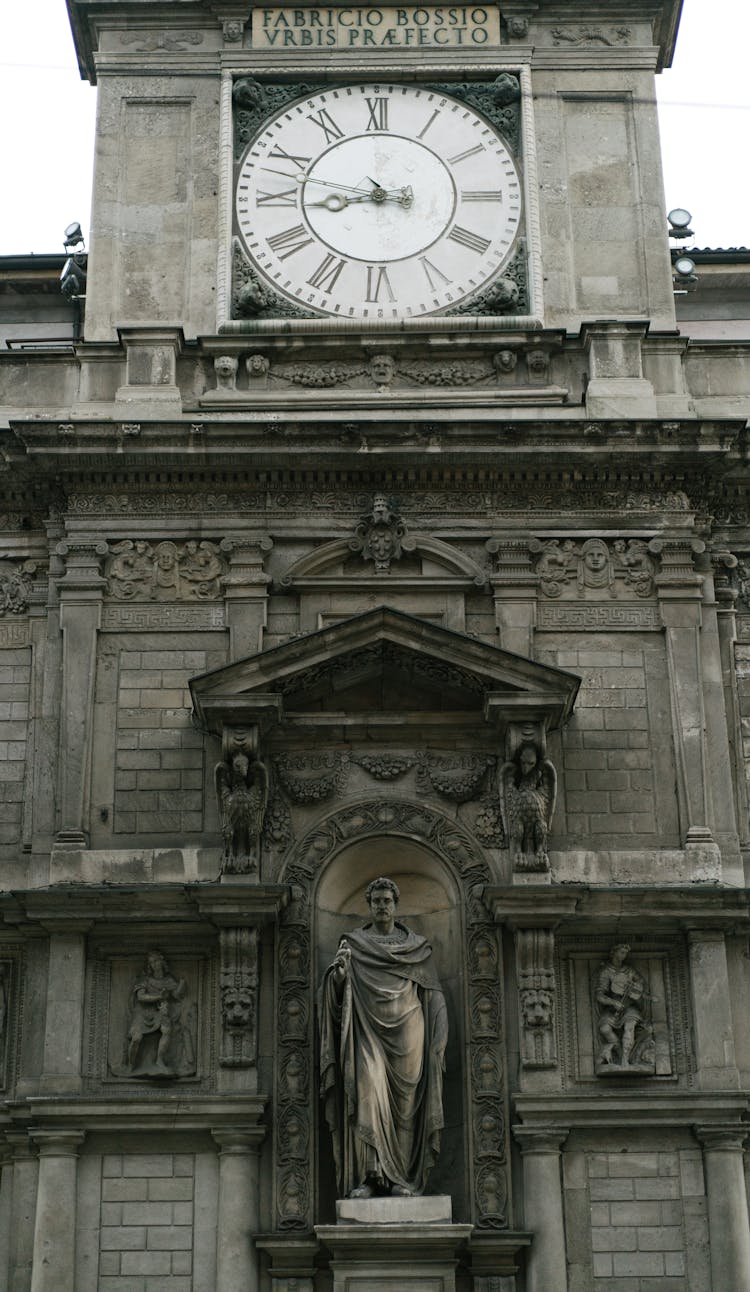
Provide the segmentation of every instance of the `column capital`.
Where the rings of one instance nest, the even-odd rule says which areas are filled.
[[[4,1132],[4,1140],[11,1153],[14,1162],[25,1161],[36,1161],[37,1156],[35,1146],[31,1143],[28,1131],[13,1131],[9,1130]]]
[[[224,1127],[211,1130],[212,1137],[219,1147],[221,1156],[226,1154],[245,1155],[257,1155],[261,1143],[265,1135],[265,1126],[255,1127]]]
[[[750,1126],[734,1123],[729,1124],[703,1125],[695,1125],[694,1130],[696,1137],[706,1151],[740,1153],[744,1152],[744,1144],[750,1133]]]
[[[558,1156],[563,1145],[569,1134],[569,1128],[550,1126],[531,1126],[517,1125],[512,1128],[512,1133],[519,1144],[523,1156],[535,1154]]]
[[[38,1145],[40,1158],[51,1157],[77,1157],[79,1149],[85,1139],[85,1132],[81,1130],[56,1128],[29,1131],[31,1139]]]

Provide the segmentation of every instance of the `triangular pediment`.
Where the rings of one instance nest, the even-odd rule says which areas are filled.
[[[196,715],[204,728],[218,732],[224,724],[267,719],[277,722],[282,714],[394,712],[473,713],[484,718],[501,710],[521,716],[535,712],[553,727],[569,717],[579,685],[578,677],[388,607],[380,607],[194,678],[190,684]]]

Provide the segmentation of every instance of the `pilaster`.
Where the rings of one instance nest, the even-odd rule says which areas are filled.
[[[217,1275],[216,1292],[257,1292],[259,1284],[258,1256],[253,1242],[258,1230],[259,1206],[258,1151],[264,1133],[264,1127],[213,1130],[211,1134],[219,1147],[219,1188],[217,1234]]]
[[[86,955],[86,934],[91,927],[91,921],[76,921],[61,914],[58,920],[43,922],[50,934],[43,1069],[40,1088],[47,1094],[77,1093],[81,1088],[81,1060],[83,1032]]]
[[[725,934],[721,929],[702,928],[689,930],[688,936],[694,1027],[694,1041],[698,1086],[708,1090],[739,1090],[740,1078],[736,1063],[734,1034],[730,1000],[729,978]]]
[[[56,547],[56,555],[65,558],[65,575],[57,582],[60,601],[60,622],[63,638],[62,698],[60,715],[58,847],[87,847],[90,765],[97,636],[101,622],[102,599],[105,583],[101,573],[101,563],[108,551],[107,543],[88,539],[68,539]]]
[[[230,633],[229,660],[236,660],[259,652],[263,646],[263,636],[267,621],[268,585],[271,577],[263,569],[265,556],[272,550],[273,544],[269,536],[226,537],[220,544],[221,551],[228,556],[229,570],[223,581],[227,623]]]
[[[656,416],[657,409],[653,386],[643,375],[642,347],[648,328],[648,322],[634,321],[601,320],[594,323],[586,323],[581,330],[582,343],[588,358],[589,370],[585,396],[586,412],[590,418],[648,418]]]
[[[528,929],[516,928],[514,933],[516,954],[520,1041],[521,1088],[525,1090],[558,1088],[556,1030],[556,987],[554,963],[554,928],[537,927]]]
[[[500,647],[529,658],[533,658],[534,637],[538,589],[540,581],[533,568],[529,536],[493,538],[487,541],[486,550],[495,557],[495,568],[489,579],[494,598],[495,615]]]
[[[561,1148],[569,1132],[553,1127],[535,1127],[515,1126],[513,1134],[520,1144],[523,1162],[524,1227],[534,1234],[528,1260],[526,1292],[567,1292],[566,1252],[561,1170]]]
[[[713,1289],[730,1289],[734,1292],[750,1292],[750,1227],[743,1164],[743,1147],[748,1128],[736,1125],[696,1126],[697,1136],[702,1145],[706,1178],[712,1282]]]
[[[653,539],[648,549],[661,558],[661,568],[655,579],[662,623],[665,631],[668,670],[677,770],[678,798],[683,842],[695,865],[695,877],[700,879],[702,868],[712,875],[720,856],[710,823],[709,774],[705,743],[706,720],[701,640],[703,576],[695,570],[693,558],[705,550],[705,545],[699,540],[686,537]]]
[[[78,1150],[85,1137],[83,1131],[50,1129],[31,1132],[39,1150],[39,1168],[35,1224],[31,1292],[75,1292],[76,1183]]]
[[[12,1154],[12,1189],[10,1201],[10,1239],[8,1253],[9,1278],[8,1283],[9,1292],[29,1292],[31,1286],[38,1173],[38,1160],[36,1150],[25,1131],[6,1132],[5,1140]]]

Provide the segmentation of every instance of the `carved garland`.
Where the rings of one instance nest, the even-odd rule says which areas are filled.
[[[449,868],[462,889],[469,947],[466,1006],[471,1123],[471,1205],[475,1225],[481,1230],[502,1229],[508,1225],[508,1160],[503,1052],[502,971],[497,932],[481,901],[481,891],[491,874],[479,847],[467,832],[431,807],[409,801],[383,799],[347,806],[318,824],[297,845],[282,876],[291,887],[292,899],[281,917],[279,931],[276,1063],[275,1186],[275,1225],[278,1230],[309,1230],[313,1224],[315,1188],[308,1146],[312,1142],[316,1093],[310,1068],[315,1048],[310,894],[316,876],[341,848],[359,839],[388,835],[401,835],[424,843]]]

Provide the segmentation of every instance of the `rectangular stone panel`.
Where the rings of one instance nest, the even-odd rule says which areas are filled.
[[[99,1238],[99,1288],[119,1292],[129,1292],[157,1287],[164,1292],[182,1292],[192,1286],[194,1159],[192,1154],[126,1154],[102,1158],[102,1195]],[[112,1196],[120,1198],[138,1197],[139,1201],[110,1202]],[[171,1199],[174,1184],[179,1185],[180,1200]],[[166,1196],[155,1198],[152,1191]],[[117,1215],[112,1207],[120,1208]]]
[[[617,317],[646,310],[644,292],[643,229],[638,194],[637,151],[635,145],[632,101],[627,95],[585,94],[565,95],[562,100],[569,197],[569,222],[575,301],[580,311],[600,317]]]

